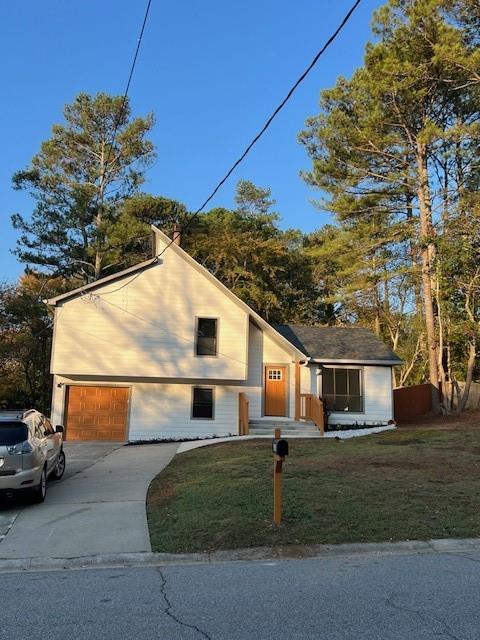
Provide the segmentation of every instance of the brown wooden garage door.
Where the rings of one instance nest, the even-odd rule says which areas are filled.
[[[83,440],[113,440],[124,441],[126,438],[129,389],[125,387],[87,386],[69,386],[67,390],[65,421],[65,436],[68,441]]]

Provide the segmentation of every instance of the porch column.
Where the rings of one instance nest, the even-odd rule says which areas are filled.
[[[301,408],[300,406],[301,400],[300,396],[301,392],[301,377],[300,362],[296,361],[295,364],[295,408],[294,417],[295,421],[300,421],[300,414]]]

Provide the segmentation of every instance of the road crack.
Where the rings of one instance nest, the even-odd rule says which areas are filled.
[[[7,524],[2,524],[0,536],[0,542],[2,542],[7,536],[15,523],[23,511],[19,511],[11,516],[0,516],[0,523],[5,523]]]
[[[452,639],[453,640],[464,640],[464,639],[456,635],[450,626],[445,621],[440,618],[435,618],[430,616],[424,611],[405,606],[399,605],[394,601],[395,593],[391,593],[393,594],[385,600],[386,604],[397,611],[416,614],[418,617],[431,625],[439,625],[443,627],[443,634]]]
[[[156,568],[161,580],[161,584],[160,591],[164,600],[166,605],[163,612],[175,622],[181,626],[187,628],[191,629],[207,640],[213,640],[211,636],[197,626],[183,621],[172,612],[173,606],[168,597],[167,592],[167,581],[166,577],[160,567]]]

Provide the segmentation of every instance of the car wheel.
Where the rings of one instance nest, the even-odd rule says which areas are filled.
[[[41,476],[39,484],[32,491],[32,495],[34,503],[43,503],[45,499],[46,495],[46,488],[47,478],[46,467],[44,467]]]
[[[51,475],[52,479],[57,480],[61,479],[64,473],[66,465],[66,459],[64,451],[62,449],[59,454],[54,468]]]

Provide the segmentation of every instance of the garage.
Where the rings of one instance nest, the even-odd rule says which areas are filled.
[[[129,393],[129,387],[87,386],[72,385],[67,387],[65,405],[65,436],[67,441],[125,441],[127,437],[127,428]]]

